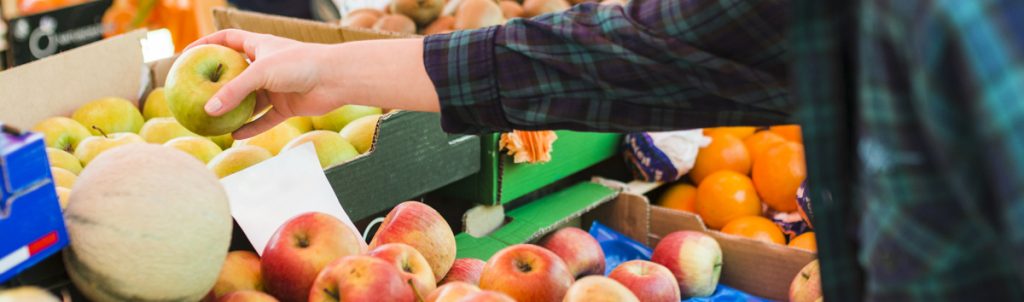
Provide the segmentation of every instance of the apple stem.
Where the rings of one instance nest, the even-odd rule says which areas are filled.
[[[340,299],[340,292],[338,293],[336,293],[325,288],[324,290],[323,288],[324,293],[334,299],[331,299],[335,301],[336,301]]]
[[[100,128],[95,125],[92,125],[91,127],[101,133],[101,135],[105,138],[109,138],[106,132],[104,131]]]
[[[218,82],[222,74],[223,64],[219,63],[218,63],[217,67],[214,72],[211,76],[211,81],[214,82]]]

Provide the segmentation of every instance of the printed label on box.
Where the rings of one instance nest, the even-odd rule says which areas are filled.
[[[9,48],[12,66],[20,65],[67,50],[101,40],[103,36],[102,16],[111,4],[111,0],[100,0],[33,15],[16,18],[9,20]]]

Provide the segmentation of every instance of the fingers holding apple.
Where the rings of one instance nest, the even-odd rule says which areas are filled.
[[[247,122],[255,110],[256,97],[255,93],[250,93],[241,100],[239,104],[229,111],[215,116],[209,115],[205,108],[212,97],[230,81],[241,76],[248,66],[246,59],[243,55],[232,49],[220,45],[206,44],[188,49],[175,60],[168,74],[164,92],[168,107],[175,118],[186,128],[194,133],[205,136],[216,136],[230,133],[238,129]],[[218,108],[225,105],[218,100],[214,102]]]

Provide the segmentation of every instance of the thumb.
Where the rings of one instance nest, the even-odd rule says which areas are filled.
[[[266,82],[266,75],[262,64],[256,64],[254,63],[233,79],[220,88],[208,102],[204,106],[205,111],[212,116],[220,116],[230,111],[236,107],[251,93],[264,87]]]

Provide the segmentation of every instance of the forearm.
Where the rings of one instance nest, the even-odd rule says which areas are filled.
[[[327,82],[325,87],[336,87],[337,100],[344,103],[336,105],[352,104],[376,106],[385,108],[432,112],[438,112],[438,95],[424,67],[423,58],[423,38],[362,41],[332,45],[325,54],[326,69],[320,79]]]

